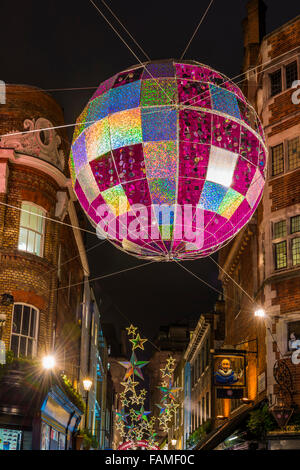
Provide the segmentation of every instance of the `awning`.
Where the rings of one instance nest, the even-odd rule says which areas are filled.
[[[222,442],[227,438],[249,417],[249,413],[260,406],[260,404],[266,399],[262,399],[252,405],[243,405],[247,408],[244,408],[236,415],[227,421],[222,425],[207,435],[205,439],[198,443],[194,449],[197,450],[213,450]]]

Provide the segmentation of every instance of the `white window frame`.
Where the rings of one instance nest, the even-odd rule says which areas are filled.
[[[43,216],[45,216],[47,212],[43,207],[34,203],[30,201],[25,201],[24,199],[21,204],[20,218],[19,221],[19,231],[18,246],[18,250],[28,253],[29,253],[36,256],[43,257],[44,253],[45,235],[45,217],[42,217],[42,231],[41,233],[29,227],[23,226],[21,225],[22,207],[23,204],[27,204],[38,208],[43,212]],[[35,234],[39,234],[41,237],[40,249],[40,253],[39,254],[33,253],[32,252],[27,250],[28,249],[23,249],[19,248],[21,228],[25,229],[29,232],[33,232]]]
[[[10,347],[11,349],[12,335],[14,335],[19,337],[23,337],[33,339],[32,356],[34,358],[37,354],[37,349],[38,333],[39,323],[40,313],[39,309],[35,306],[24,302],[15,302],[13,307],[12,316],[11,328],[10,339]],[[21,305],[22,307],[22,319],[23,321],[23,307],[26,306],[30,308],[33,308],[36,312],[36,321],[34,335],[33,337],[28,335],[24,335],[20,333],[15,333],[14,334],[13,329],[14,309],[16,305]],[[21,322],[20,331],[22,330],[22,321]],[[19,353],[19,349],[21,348],[18,348],[18,355]],[[27,355],[24,357],[28,357]],[[30,331],[30,326],[29,329]]]

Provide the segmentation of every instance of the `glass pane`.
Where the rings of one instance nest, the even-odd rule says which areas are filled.
[[[292,255],[293,265],[296,265],[300,263],[300,238],[296,238],[292,240]]]
[[[28,231],[28,235],[27,248],[26,252],[34,253],[34,247],[35,237],[35,233],[31,231]]]
[[[271,96],[273,96],[281,92],[282,90],[281,71],[281,69],[278,70],[274,72],[275,73],[270,74],[271,88]]]
[[[22,306],[23,305],[14,305],[13,323],[12,328],[12,332],[15,333],[20,333],[21,324]]]
[[[37,219],[38,219],[36,215],[33,214],[33,212],[36,212],[36,210],[32,205],[31,210],[32,213],[30,214],[30,228],[33,230],[37,231],[37,225],[38,227],[37,222],[38,222]]]
[[[36,310],[32,308],[31,311],[31,315],[30,332],[30,336],[34,338],[35,338],[36,324],[36,315],[37,311]]]
[[[284,237],[287,235],[286,222],[284,219],[283,221],[281,221],[274,223],[273,228],[273,238],[275,239]]]
[[[299,167],[300,165],[300,138],[298,137],[288,141],[288,153],[289,169],[295,169]]]
[[[25,355],[26,357],[26,344],[27,338],[21,336],[20,339],[20,344],[19,355],[24,357]]]
[[[296,79],[297,81],[297,61],[287,65],[285,69],[286,75],[286,89],[291,88],[292,84]]]
[[[295,233],[300,231],[300,215],[296,216],[291,218],[291,233]]]
[[[23,315],[22,326],[22,330],[21,332],[22,334],[27,336],[29,332],[30,311],[30,307],[26,306],[24,306],[23,309]]]
[[[32,357],[33,339],[32,341],[32,339],[28,339],[27,346],[27,355],[28,357]]]
[[[284,172],[284,161],[283,148],[283,144],[280,144],[272,148],[272,175],[275,176]]]
[[[39,216],[37,218],[37,230],[40,234],[41,233],[43,232],[44,218]],[[45,214],[44,213],[44,211],[40,210],[37,212],[41,215]]]
[[[38,256],[40,256],[41,252],[41,235],[37,234],[36,233],[35,240],[35,254]]]
[[[18,249],[25,251],[26,251],[27,245],[27,229],[21,228],[20,228],[19,236]]]
[[[284,241],[275,245],[275,265],[276,269],[280,269],[286,267],[287,265],[287,248],[286,241]]]
[[[18,357],[19,338],[19,336],[15,335],[12,334],[11,339],[11,349],[13,352],[15,357]]]
[[[22,204],[22,209],[25,209],[21,211],[20,224],[20,225],[24,227],[28,227],[29,225],[29,213],[27,212],[26,211],[30,210],[29,209],[27,204]]]

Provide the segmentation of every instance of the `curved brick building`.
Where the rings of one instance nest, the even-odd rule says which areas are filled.
[[[75,198],[70,187],[69,172],[67,164],[69,145],[65,129],[52,129],[53,126],[62,126],[64,122],[62,110],[50,95],[36,88],[22,85],[7,85],[6,90],[6,105],[0,105],[0,295],[7,294],[13,296],[13,302],[5,306],[5,295],[0,306],[1,319],[5,321],[2,331],[2,337],[7,351],[11,350],[15,356],[38,360],[45,354],[55,351],[60,370],[64,371],[74,388],[79,391],[81,346],[80,339],[81,303],[84,299],[84,289],[81,283],[89,274],[81,232],[59,222],[79,226]],[[0,387],[0,427],[25,433],[21,438],[23,448],[61,448],[70,445],[70,430],[78,424],[82,412],[70,400],[67,408],[63,408],[65,423],[58,422],[50,408],[62,406],[63,397],[61,389],[51,392],[51,401],[48,395],[36,397],[37,409],[16,392],[19,378],[15,383],[4,382]],[[37,416],[42,418],[36,425]]]

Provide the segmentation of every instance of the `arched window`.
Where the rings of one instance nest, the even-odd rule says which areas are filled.
[[[38,256],[43,256],[44,235],[45,229],[45,220],[43,216],[46,214],[46,211],[42,208],[32,203],[26,202],[22,202],[21,210],[20,223],[19,234],[18,249],[24,251],[34,254]]]
[[[10,348],[13,352],[15,357],[23,356],[24,357],[32,357],[36,355],[38,323],[38,311],[35,307],[25,304],[19,303],[14,305],[12,321],[11,340]]]

